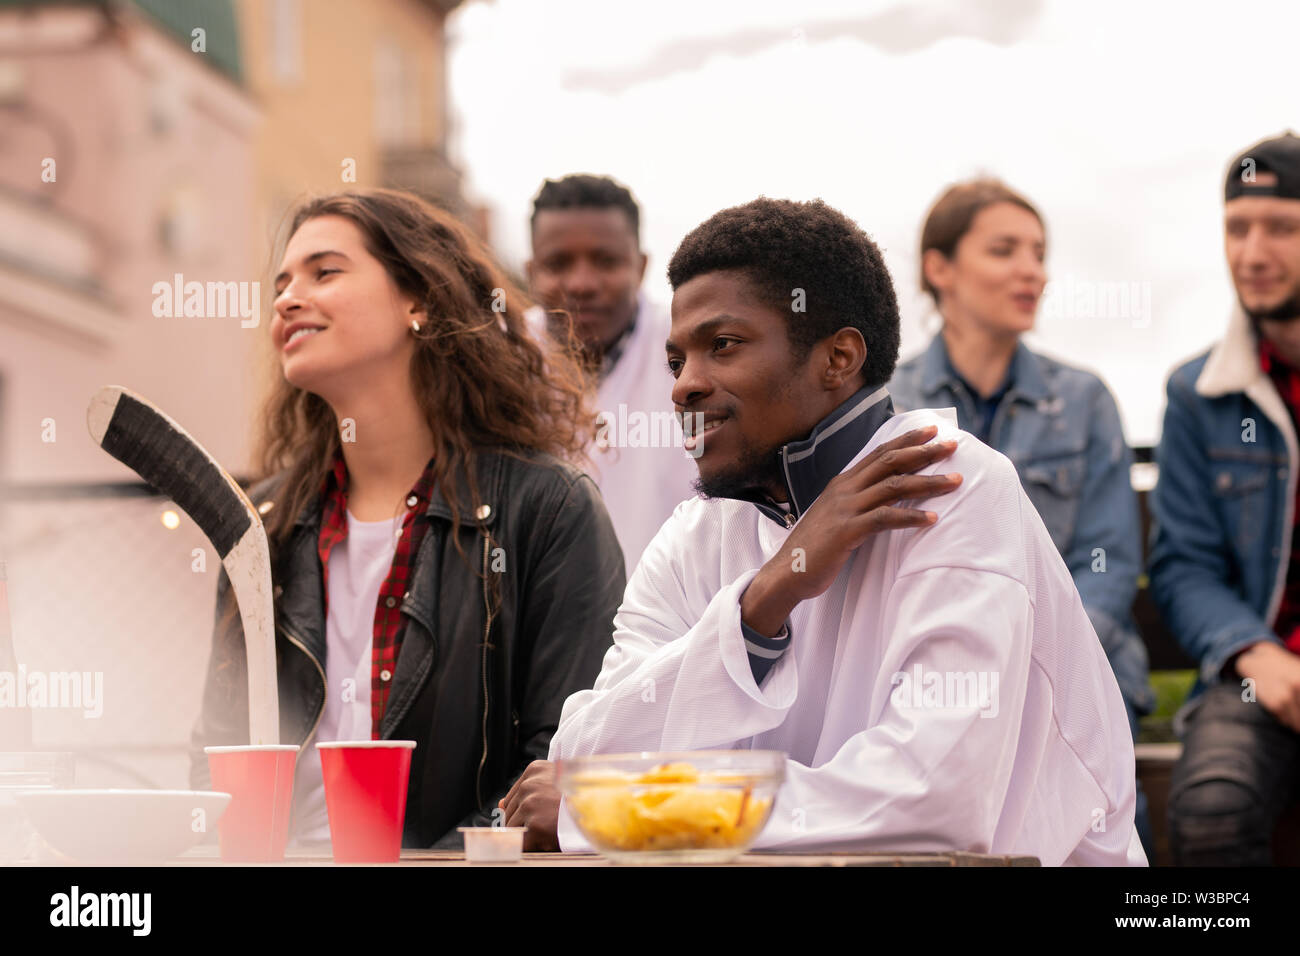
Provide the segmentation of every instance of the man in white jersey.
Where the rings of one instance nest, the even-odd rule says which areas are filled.
[[[666,313],[648,303],[640,288],[648,259],[639,247],[639,207],[628,190],[607,177],[573,175],[545,182],[534,201],[531,226],[532,256],[526,267],[532,291],[551,313],[533,309],[528,318],[539,335],[545,331],[563,341],[569,335],[569,322],[597,385],[596,405],[602,416],[601,430],[588,453],[592,463],[591,474],[600,489],[624,553],[626,573],[630,574],[647,544],[680,501],[694,496],[695,464],[682,447],[681,426],[671,404],[671,379],[662,353],[670,324]]]
[[[587,754],[722,748],[772,749],[786,752],[786,778],[756,847],[805,851],[970,851],[1037,855],[1044,864],[1146,865],[1134,825],[1134,757],[1122,696],[1069,573],[1007,459],[956,427],[953,416],[928,409],[895,416],[886,388],[897,358],[899,318],[892,284],[876,246],[853,222],[824,204],[761,199],[717,214],[685,238],[668,267],[674,294],[668,354],[677,411],[704,414],[704,431],[687,439],[697,453],[702,497],[682,503],[651,543],[628,584],[602,670],[593,688],[568,697],[550,751],[551,761]],[[544,829],[555,819],[554,765],[532,764],[502,802],[509,823]],[[933,436],[950,446],[952,475],[941,474],[932,447],[916,444]],[[559,812],[558,837],[565,850],[585,847],[566,813]],[[934,495],[926,512],[896,508],[898,500]]]

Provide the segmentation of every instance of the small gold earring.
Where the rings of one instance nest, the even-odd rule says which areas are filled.
[[[419,333],[420,329],[420,325],[417,319],[412,319],[411,324],[414,333]]]

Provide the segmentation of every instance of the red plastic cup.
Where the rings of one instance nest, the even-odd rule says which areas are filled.
[[[333,856],[337,863],[391,863],[399,860],[409,781],[411,758],[416,741],[371,740],[324,742],[316,744],[320,752]]]
[[[229,862],[277,862],[283,860],[288,837],[296,757],[300,747],[296,745],[248,745],[206,747],[213,790],[230,793],[233,798],[219,821],[220,859]]]

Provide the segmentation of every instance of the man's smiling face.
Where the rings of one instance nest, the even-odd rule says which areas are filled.
[[[707,497],[742,497],[759,490],[780,502],[786,499],[778,451],[786,443],[804,438],[839,402],[823,383],[824,364],[814,361],[823,351],[816,346],[802,361],[796,358],[789,338],[786,315],[759,300],[746,276],[733,270],[704,273],[682,284],[673,295],[671,332],[666,347],[669,367],[676,381],[671,393],[677,413],[686,417],[687,436],[701,420],[705,429],[692,452],[700,472],[695,488]]]

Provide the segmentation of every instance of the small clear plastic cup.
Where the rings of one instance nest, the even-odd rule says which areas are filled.
[[[458,827],[463,838],[466,858],[470,863],[512,863],[521,861],[525,827]]]

